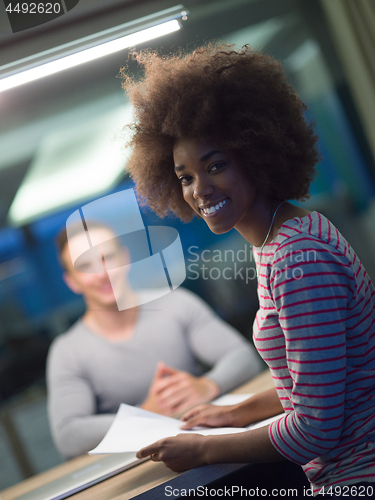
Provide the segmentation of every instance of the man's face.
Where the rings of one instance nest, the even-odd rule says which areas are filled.
[[[126,274],[123,267],[129,263],[129,258],[125,249],[120,247],[114,235],[108,228],[95,228],[90,231],[90,235],[95,232],[97,241],[105,241],[101,244],[93,247],[91,251],[87,251],[87,236],[85,231],[69,239],[69,243],[64,248],[61,255],[66,268],[63,278],[70,289],[75,293],[83,295],[88,309],[118,309],[116,299],[126,287]],[[80,255],[73,266],[70,251],[75,255]]]

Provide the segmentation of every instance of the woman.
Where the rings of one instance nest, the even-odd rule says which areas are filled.
[[[369,277],[355,253],[339,232],[323,215],[294,206],[285,200],[302,200],[306,198],[318,158],[317,138],[303,116],[305,106],[287,82],[281,65],[270,57],[245,47],[238,52],[227,46],[219,47],[210,46],[186,55],[161,57],[151,52],[135,54],[135,59],[146,69],[143,80],[135,81],[123,71],[124,86],[135,108],[132,144],[133,148],[129,169],[139,193],[160,216],[172,212],[185,221],[196,215],[203,218],[213,232],[219,234],[235,228],[253,245],[258,274],[258,293],[260,305],[254,324],[254,343],[270,368],[276,387],[241,404],[227,408],[200,406],[183,416],[186,429],[196,425],[221,426],[242,426],[277,413],[283,408],[286,415],[269,426],[241,434],[204,437],[198,434],[181,435],[159,441],[139,451],[139,457],[149,456],[176,471],[218,462],[274,462],[286,459],[302,465],[315,493],[324,492],[331,486],[341,488],[374,481],[375,473],[375,293]]]

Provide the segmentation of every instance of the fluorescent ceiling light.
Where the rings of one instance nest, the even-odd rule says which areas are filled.
[[[173,20],[157,26],[143,30],[103,44],[56,60],[0,80],[0,92],[33,81],[96,59],[139,44],[176,31],[181,28],[177,20]]]
[[[116,52],[174,32],[180,29],[179,19],[187,19],[187,13],[181,4],[154,15],[148,16],[122,25],[43,52],[0,67],[0,92],[79,65]]]
[[[42,140],[28,171],[20,186],[9,210],[8,217],[10,224],[17,226],[24,225],[44,216],[66,207],[74,205],[83,200],[91,199],[101,195],[113,187],[124,175],[126,162],[130,151],[122,149],[123,145],[129,138],[123,128],[125,124],[131,122],[132,110],[131,105],[124,105],[106,113],[102,113],[88,120],[84,119],[76,121],[68,127],[55,128]]]

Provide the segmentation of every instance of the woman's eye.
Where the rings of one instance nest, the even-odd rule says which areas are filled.
[[[180,177],[179,178],[179,179],[182,185],[183,184],[188,184],[190,181],[191,180],[191,176],[182,176]]]
[[[211,166],[210,166],[209,170],[210,172],[214,171],[214,172],[221,169],[225,166],[225,163],[223,162],[218,162],[216,163]]]

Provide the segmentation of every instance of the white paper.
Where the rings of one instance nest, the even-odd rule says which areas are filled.
[[[272,421],[278,419],[281,415],[265,421],[251,425],[247,428],[236,428],[232,427],[224,428],[208,428],[198,427],[191,430],[182,430],[181,427],[184,423],[179,420],[164,416],[122,403],[111,426],[106,435],[98,446],[88,453],[93,454],[119,453],[128,452],[134,452],[162,438],[174,436],[180,434],[198,433],[204,435],[215,435],[245,432],[251,429],[266,425]]]
[[[247,426],[246,430],[252,430],[269,425],[270,424],[274,421],[278,420],[282,417],[285,416],[285,413],[282,413],[277,415],[266,419]]]
[[[164,416],[125,404],[121,404],[114,421],[111,426],[106,435],[98,446],[88,453],[95,454],[133,452],[162,438],[184,433],[197,433],[205,435],[213,435],[235,433],[247,431],[245,428],[195,428],[192,430],[181,430],[183,424],[180,420]]]
[[[223,406],[238,404],[248,399],[254,395],[252,394],[227,394],[223,395],[218,397],[218,398],[211,402],[211,404]]]

